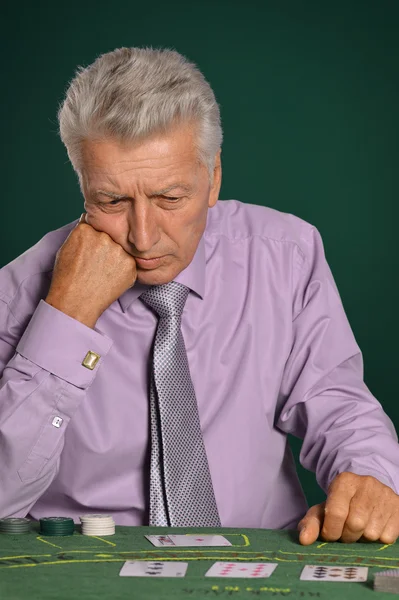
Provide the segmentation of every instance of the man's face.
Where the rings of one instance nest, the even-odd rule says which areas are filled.
[[[216,158],[213,183],[211,187],[207,168],[198,163],[198,156],[195,146],[195,128],[185,123],[165,134],[158,134],[136,144],[127,146],[115,140],[85,141],[82,150],[82,186],[85,199],[86,221],[96,230],[105,232],[128,253],[136,258],[149,259],[160,257],[158,261],[148,263],[137,260],[137,278],[140,283],[153,285],[171,282],[191,262],[206,225],[208,207],[213,207],[217,202],[221,179],[220,152]]]

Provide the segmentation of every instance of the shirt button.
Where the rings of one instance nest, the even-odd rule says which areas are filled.
[[[101,356],[91,351],[88,351],[82,363],[83,366],[91,370],[93,370],[97,364]]]
[[[52,421],[52,425],[58,428],[60,428],[62,424],[63,420],[62,418],[58,417],[54,417]]]

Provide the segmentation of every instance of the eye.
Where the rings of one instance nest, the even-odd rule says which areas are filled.
[[[117,199],[111,201],[107,204],[113,205],[111,206],[114,206],[121,202],[121,200]]]
[[[174,202],[180,199],[179,197],[175,197],[161,196],[161,197],[170,201]]]

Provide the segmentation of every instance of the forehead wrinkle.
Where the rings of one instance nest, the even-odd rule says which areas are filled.
[[[179,171],[183,168],[185,169],[187,168],[187,164],[191,162],[189,159],[180,162],[180,164],[176,164],[176,161],[170,160],[170,157],[165,157],[164,164],[142,164],[154,160],[152,159],[148,159],[137,163],[129,165],[125,163],[131,163],[131,161],[119,161],[111,166],[117,169],[111,174],[118,176],[136,171],[147,172],[154,172],[155,177],[159,174],[157,172],[167,169],[171,169]]]
[[[153,196],[165,194],[169,192],[174,189],[180,188],[187,193],[192,193],[193,187],[185,183],[177,181],[171,184],[164,188],[153,191],[149,195],[150,197]],[[127,194],[119,194],[109,190],[98,189],[94,190],[94,195],[105,195],[111,197],[115,199],[125,199],[131,197]]]
[[[197,158],[197,153],[195,149],[190,148],[179,152],[178,149],[173,149],[164,153],[159,155],[156,152],[149,156],[128,156],[126,152],[110,152],[103,156],[97,156],[94,152],[89,158],[89,162],[96,163],[101,168],[101,163],[106,164],[103,166],[116,165],[114,166],[123,165],[129,163],[135,163],[135,166],[139,167],[146,164],[146,163],[155,161],[161,163],[173,161],[171,162],[174,163],[179,160],[186,162]]]
[[[112,192],[125,197],[132,195],[132,188],[142,189],[147,188],[148,195],[155,194],[155,187],[157,192],[162,188],[162,192],[170,187],[179,183],[193,191],[198,181],[199,173],[197,160],[191,167],[188,152],[180,153],[186,156],[183,164],[176,164],[174,157],[166,156],[162,159],[163,165],[144,164],[154,160],[154,158],[142,159],[132,165],[132,160],[120,156],[121,160],[106,162],[101,165],[100,161],[92,165],[92,169],[88,169],[88,179],[89,187],[93,190],[103,190],[111,188]],[[95,177],[90,177],[90,170],[92,174]],[[138,169],[137,164],[142,164]],[[126,190],[130,189],[130,193]]]
[[[148,183],[152,180],[163,179],[166,183],[161,182],[160,187],[169,185],[168,180],[170,181],[170,185],[183,184],[183,186],[189,186],[192,181],[198,179],[198,169],[190,169],[188,172],[185,167],[184,172],[175,166],[167,173],[161,173],[165,170],[166,166],[156,168],[148,166],[144,169],[149,172],[144,175],[148,179]],[[113,187],[118,188],[122,185],[131,185],[132,183],[141,186],[146,185],[147,181],[139,181],[142,179],[143,173],[137,173],[135,177],[134,171],[137,170],[133,167],[116,172],[105,171],[100,169],[96,171],[97,176],[107,181]],[[129,173],[129,179],[123,182],[123,176]],[[188,179],[191,181],[183,181],[183,179]]]

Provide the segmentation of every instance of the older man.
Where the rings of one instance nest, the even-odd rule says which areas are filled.
[[[85,197],[85,211],[80,220],[50,233],[0,272],[0,363],[2,375],[0,398],[0,516],[64,514],[77,518],[84,512],[111,512],[118,524],[193,525],[281,528],[300,525],[300,542],[309,545],[321,534],[325,540],[355,541],[361,537],[392,543],[399,533],[399,448],[392,424],[363,382],[361,354],[348,323],[316,229],[297,217],[235,200],[218,202],[221,179],[221,130],[218,106],[211,88],[197,68],[175,51],[125,48],[103,55],[73,79],[59,114],[61,135]],[[308,510],[287,443],[287,432],[303,438],[301,464],[316,472],[318,483],[328,492],[327,501]]]

